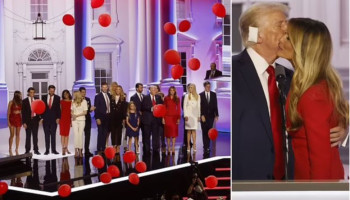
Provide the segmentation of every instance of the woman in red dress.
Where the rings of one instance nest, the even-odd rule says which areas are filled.
[[[330,34],[324,23],[310,19],[304,18],[294,18],[289,21],[286,35],[282,37],[280,41],[278,55],[289,60],[292,64],[295,70],[286,104],[287,120],[287,125],[289,133],[292,137],[292,144],[295,160],[294,170],[296,179],[310,180],[311,179],[317,180],[344,179],[344,171],[337,146],[331,148],[330,141],[330,129],[338,125],[346,129],[349,125],[348,104],[344,97],[340,78],[331,65],[332,43]]]
[[[175,154],[175,143],[176,139],[178,136],[178,126],[180,121],[181,111],[180,101],[178,97],[176,92],[176,88],[173,86],[171,86],[168,91],[168,95],[164,98],[164,104],[166,108],[166,114],[163,120],[165,137],[167,138],[168,152],[168,154],[173,153],[171,154]],[[172,150],[170,147],[170,141],[172,138]]]
[[[16,147],[15,151],[17,156],[18,154],[18,149],[20,141],[20,131],[22,124],[21,112],[22,106],[22,96],[20,91],[15,91],[14,95],[13,100],[10,101],[8,105],[7,117],[8,121],[8,126],[10,130],[9,145],[9,153],[11,157],[13,155],[12,150],[12,146],[14,135],[16,135]]]
[[[69,134],[71,126],[71,109],[72,97],[69,91],[68,90],[64,90],[62,93],[62,98],[64,98],[60,101],[61,109],[61,117],[59,125],[60,126],[60,130],[62,149],[62,155],[66,155],[66,153],[70,154],[69,150],[68,149]]]

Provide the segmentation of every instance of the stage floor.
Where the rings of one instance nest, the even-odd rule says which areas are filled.
[[[45,156],[43,154],[45,145],[43,139],[45,137],[41,126],[39,129],[39,150],[42,155],[38,156],[34,154],[32,159],[27,159],[23,162],[24,170],[19,171],[13,170],[8,173],[5,177],[0,177],[1,180],[7,182],[9,186],[32,189],[38,191],[54,192],[58,190],[59,185],[64,184],[70,184],[72,188],[76,188],[99,182],[99,174],[105,172],[107,167],[99,170],[94,167],[91,162],[92,157],[84,157],[80,159],[74,158],[73,135],[71,131],[69,150],[73,153],[63,157],[61,154],[57,155],[50,154]],[[220,133],[216,141],[211,143],[211,151],[209,155],[204,155],[202,145],[202,134],[200,130],[197,133],[197,152],[188,154],[183,146],[183,131],[176,140],[175,155],[171,155],[159,153],[151,153],[151,155],[144,155],[142,151],[142,142],[140,142],[140,153],[134,163],[126,165],[123,161],[123,151],[112,160],[106,160],[107,166],[113,164],[117,166],[120,170],[120,178],[127,176],[131,173],[136,171],[134,168],[136,161],[144,161],[147,165],[147,171],[151,171],[168,167],[175,166],[186,163],[219,156],[230,156],[230,133]],[[0,142],[0,152],[8,153],[8,139],[9,131],[7,127],[0,128],[0,135],[2,135]],[[95,149],[97,130],[93,126],[90,147],[91,152],[95,153]],[[22,127],[19,153],[24,153],[25,130]],[[61,153],[60,137],[57,133],[56,143],[57,141],[57,150]]]

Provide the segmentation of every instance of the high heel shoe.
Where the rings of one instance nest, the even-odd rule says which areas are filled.
[[[78,158],[79,157],[79,153],[78,149],[75,149],[75,156],[73,157]]]
[[[66,149],[66,153],[68,154],[72,154],[71,153],[68,149],[68,147],[64,148]]]
[[[141,153],[139,151],[139,145],[135,145],[136,153],[137,154]]]
[[[66,150],[65,152],[66,148],[62,148],[62,154],[63,156],[66,155]]]

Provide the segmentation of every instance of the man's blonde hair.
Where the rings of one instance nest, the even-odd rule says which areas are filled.
[[[250,7],[244,12],[241,15],[239,21],[239,27],[241,35],[242,40],[245,47],[248,47],[252,45],[252,43],[248,41],[249,27],[249,26],[256,27],[260,27],[262,22],[261,18],[266,15],[274,12],[279,11],[283,13],[288,17],[289,12],[290,8],[287,6],[281,3],[269,3],[265,2],[267,3],[256,3]]]

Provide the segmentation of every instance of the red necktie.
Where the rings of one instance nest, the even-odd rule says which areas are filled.
[[[155,97],[153,96],[152,102],[153,106],[156,105]]]
[[[267,71],[269,75],[268,80],[268,85],[270,104],[270,110],[271,124],[273,136],[275,155],[274,171],[273,173],[274,177],[276,180],[280,180],[283,178],[284,174],[284,160],[283,153],[282,140],[283,142],[282,135],[282,129],[281,110],[279,102],[279,94],[276,83],[275,73],[275,69],[271,66],[269,66],[267,70],[265,71]]]
[[[49,105],[49,109],[51,109],[52,105],[52,96],[50,94]]]
[[[32,109],[31,110],[31,118],[33,118],[34,117],[34,113]],[[33,102],[33,98],[31,98],[31,105]]]

